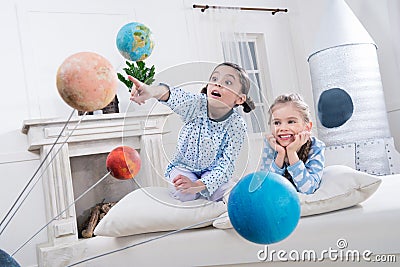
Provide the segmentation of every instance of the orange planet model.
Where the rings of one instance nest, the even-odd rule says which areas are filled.
[[[57,72],[57,78],[56,83],[58,91],[62,98],[67,104],[76,109],[82,111],[93,111],[101,109],[108,105],[114,98],[117,90],[117,76],[115,70],[108,60],[98,54],[91,52],[80,52],[70,56],[62,63]]]
[[[106,161],[106,165],[107,169],[113,177],[124,180],[126,179],[130,179],[135,177],[139,171],[141,166],[141,159],[139,153],[134,149],[130,147],[126,146],[119,146],[111,151],[107,157]]]

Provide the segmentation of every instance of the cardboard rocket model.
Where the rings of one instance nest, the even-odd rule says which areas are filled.
[[[321,31],[317,33],[315,47],[308,59],[310,70],[317,121],[318,136],[327,146],[327,153],[337,157],[353,157],[354,167],[358,170],[373,174],[382,175],[400,173],[400,155],[395,149],[393,139],[390,133],[376,49],[378,48],[371,37],[347,5],[343,0],[328,0],[321,25]]]

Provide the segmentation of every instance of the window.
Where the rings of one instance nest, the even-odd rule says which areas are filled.
[[[266,61],[262,59],[266,57],[262,53],[266,50],[260,48],[265,47],[262,34],[238,34],[235,41],[228,44],[234,47],[229,47],[230,50],[236,50],[237,57],[236,62],[244,68],[247,72],[251,81],[251,86],[249,94],[255,104],[256,109],[249,113],[242,113],[248,126],[250,133],[258,133],[265,132],[267,128],[268,108],[269,107],[266,86],[266,72],[263,68],[261,63]],[[224,54],[225,60],[229,61],[225,52]]]

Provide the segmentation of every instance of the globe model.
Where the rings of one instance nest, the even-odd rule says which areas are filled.
[[[119,31],[117,35],[116,42],[117,47],[122,56],[127,59],[133,61],[142,61],[148,57],[149,57],[152,52],[154,46],[154,42],[152,38],[152,34],[149,28],[141,23],[136,22],[132,22],[123,26]]]
[[[300,206],[300,201],[293,185],[285,178],[277,174],[269,172],[256,172],[247,175],[240,180],[231,191],[228,201],[228,214],[231,222],[236,232],[249,241],[260,244],[270,244],[278,242],[289,236],[294,230],[299,222],[301,209]]]

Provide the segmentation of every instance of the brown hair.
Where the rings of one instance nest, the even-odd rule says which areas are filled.
[[[289,103],[293,104],[300,113],[302,115],[304,122],[309,123],[311,120],[310,110],[308,105],[298,93],[291,93],[289,94],[283,94],[277,97],[272,104],[269,109],[269,124],[271,123],[272,115],[272,111],[278,104],[282,104]]]
[[[272,114],[273,109],[279,104],[293,104],[300,113],[305,123],[309,123],[311,120],[310,110],[308,105],[299,94],[295,93],[288,94],[284,94],[277,97],[269,109],[269,124],[271,124]],[[309,139],[306,143],[302,145],[300,149],[297,152],[298,158],[305,163],[307,161],[309,152],[311,148],[311,140]],[[290,179],[289,173],[285,170],[285,177]]]
[[[214,69],[214,70],[221,66],[227,66],[231,67],[237,71],[239,76],[241,85],[242,85],[241,92],[242,93],[246,95],[246,101],[241,104],[243,107],[243,112],[248,113],[255,109],[255,105],[251,98],[248,95],[250,88],[250,80],[247,73],[243,68],[238,65],[234,63],[228,62],[224,62],[217,65]],[[207,86],[205,86],[205,87],[201,89],[201,93],[206,94],[207,94]]]

